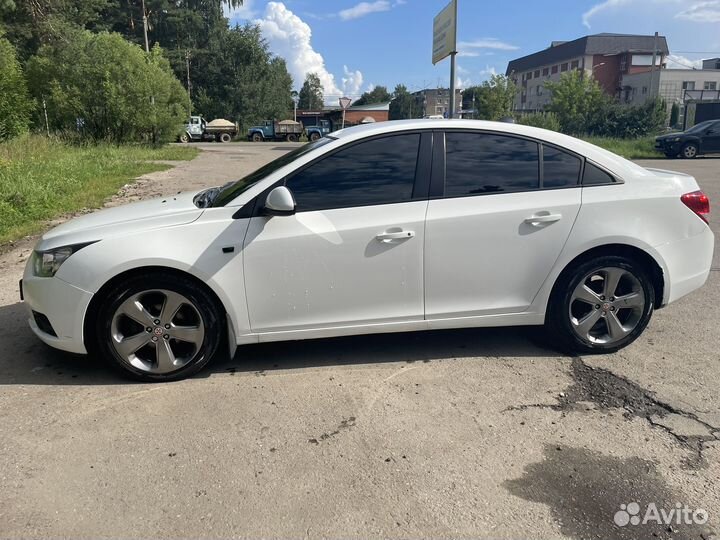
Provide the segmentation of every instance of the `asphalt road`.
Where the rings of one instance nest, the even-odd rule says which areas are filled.
[[[0,537],[256,537],[383,536],[583,538],[707,538],[720,529],[720,332],[720,245],[707,287],[658,312],[644,335],[632,346],[614,355],[570,359],[536,344],[533,329],[489,329],[358,337],[242,347],[233,360],[221,361],[193,379],[169,384],[150,385],[125,383],[93,360],[54,352],[32,336],[17,298],[17,283],[32,242],[21,242],[0,257]],[[241,176],[293,146],[285,144],[210,144],[197,160],[144,178],[121,193],[111,204],[219,183]],[[640,503],[642,517],[649,502],[668,513],[678,504],[708,512],[708,524],[614,524],[614,515],[631,502]],[[693,173],[711,199],[720,203],[720,158],[642,163]],[[720,212],[715,211],[710,224],[720,239]]]

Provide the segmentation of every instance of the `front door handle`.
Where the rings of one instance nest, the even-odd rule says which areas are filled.
[[[542,214],[529,217],[524,220],[525,223],[533,226],[537,226],[558,221],[562,218],[562,214]]]
[[[384,243],[388,243],[394,240],[402,240],[412,238],[416,235],[414,231],[397,231],[395,232],[389,232],[381,233],[376,236],[376,239]]]

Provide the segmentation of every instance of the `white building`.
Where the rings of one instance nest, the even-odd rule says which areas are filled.
[[[685,91],[704,91],[717,92],[720,88],[720,69],[662,69],[656,71],[652,74],[648,72],[642,73],[626,74],[622,76],[620,102],[630,105],[641,105],[647,100],[658,96],[665,100],[668,108],[668,115],[673,103],[684,105],[686,96]]]

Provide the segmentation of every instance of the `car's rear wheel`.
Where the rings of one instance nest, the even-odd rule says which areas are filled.
[[[226,143],[230,142],[232,138],[230,134],[228,133],[221,133],[219,137],[219,141],[222,143]]]
[[[684,145],[681,151],[682,158],[691,159],[696,157],[698,153],[698,146],[693,143],[689,143]]]
[[[546,324],[553,343],[565,351],[575,353],[609,353],[614,352],[632,343],[645,329],[652,315],[655,298],[654,287],[643,266],[628,258],[616,256],[602,256],[580,264],[563,273],[553,293],[546,319]]]
[[[137,380],[148,381],[164,381],[175,380],[189,376],[204,367],[218,352],[224,328],[222,312],[214,299],[206,290],[189,279],[172,274],[159,274],[147,277],[134,277],[116,286],[108,294],[99,310],[96,325],[96,346],[101,355],[128,376]]]

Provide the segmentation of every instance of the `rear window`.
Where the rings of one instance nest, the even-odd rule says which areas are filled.
[[[543,188],[557,188],[577,186],[580,180],[581,160],[577,157],[571,154],[552,147],[543,145]]]
[[[498,134],[448,132],[446,136],[446,174],[445,197],[473,196],[482,194],[533,190],[539,188],[539,165],[538,144],[532,141]]]

